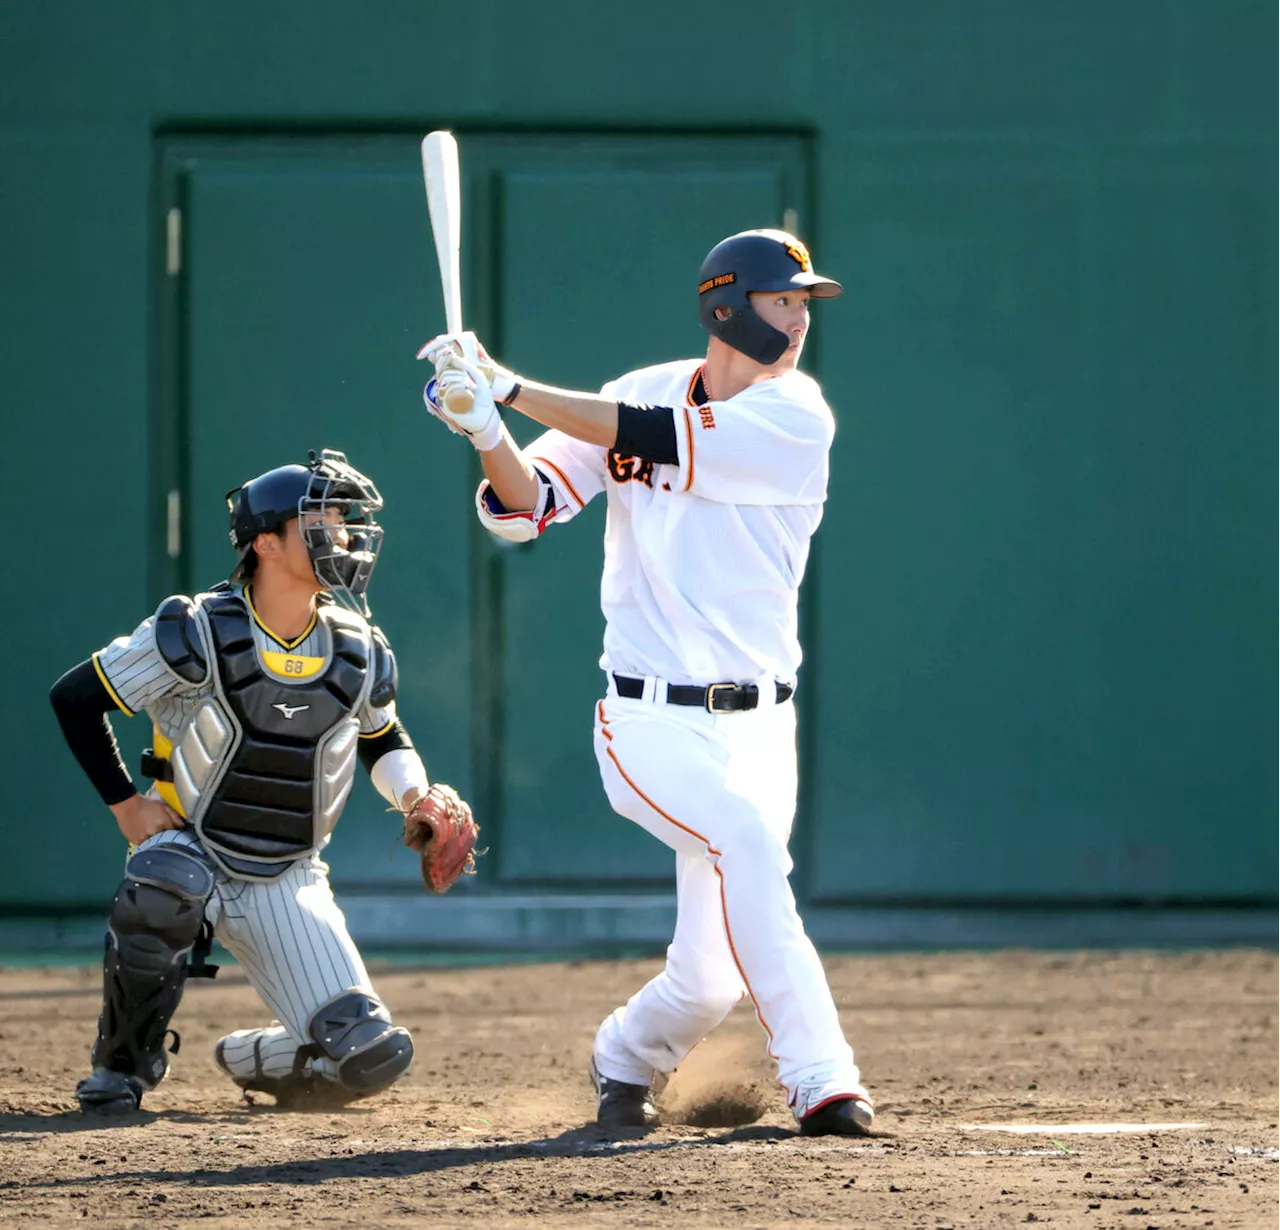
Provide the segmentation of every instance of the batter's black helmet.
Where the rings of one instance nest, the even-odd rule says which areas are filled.
[[[808,249],[797,237],[780,230],[763,229],[740,232],[721,241],[705,256],[699,276],[699,308],[701,323],[709,333],[759,363],[770,366],[782,356],[790,341],[786,334],[766,323],[752,308],[748,293],[756,291],[782,291],[795,288],[808,289],[814,298],[833,298],[842,293],[842,284],[814,273]]]
[[[356,608],[367,612],[364,597],[385,531],[374,519],[384,502],[372,481],[348,463],[344,454],[326,449],[318,456],[312,451],[308,465],[288,465],[275,468],[226,493],[230,522],[230,539],[240,558],[229,579],[239,582],[247,579],[254,540],[261,533],[278,531],[290,520],[307,513],[301,532],[318,579],[338,596],[347,596]],[[332,535],[338,524],[324,514],[335,509],[340,513],[348,542],[342,546]]]

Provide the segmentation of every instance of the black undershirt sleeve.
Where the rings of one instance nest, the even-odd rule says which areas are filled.
[[[394,750],[413,748],[413,743],[401,722],[397,719],[387,729],[373,737],[363,737],[359,739],[358,754],[361,762],[366,770],[371,773],[375,764],[384,755]]]
[[[124,801],[137,793],[122,760],[108,716],[117,706],[99,677],[91,660],[86,660],[59,678],[51,690],[50,699],[68,746],[104,802],[110,806]]]
[[[618,455],[634,457],[658,464],[678,464],[677,439],[673,408],[667,407],[620,403],[618,405],[618,426],[614,450]]]

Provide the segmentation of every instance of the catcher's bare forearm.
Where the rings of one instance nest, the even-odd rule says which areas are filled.
[[[510,404],[527,417],[582,441],[611,449],[615,446],[618,430],[618,403],[599,395],[567,390],[521,380],[517,392]]]
[[[485,475],[498,498],[506,509],[513,512],[525,512],[532,509],[537,500],[539,485],[533,468],[509,434],[504,432],[503,438],[496,448],[479,453]]]

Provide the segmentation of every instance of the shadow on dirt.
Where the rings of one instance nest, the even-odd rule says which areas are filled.
[[[153,1123],[186,1124],[215,1129],[247,1124],[276,1113],[299,1113],[298,1107],[291,1111],[271,1105],[255,1105],[251,1103],[230,1109],[205,1112],[177,1110],[153,1112],[144,1109],[129,1113],[102,1114],[86,1113],[77,1109],[37,1110],[0,1110],[0,1143],[9,1134],[64,1134],[145,1126]],[[307,1108],[305,1113],[361,1118],[373,1114],[373,1108],[348,1104]]]
[[[627,1154],[710,1148],[738,1143],[791,1139],[795,1132],[755,1125],[715,1135],[680,1139],[650,1140],[639,1137],[612,1141],[592,1125],[540,1140],[474,1143],[444,1142],[439,1146],[306,1159],[259,1165],[243,1165],[224,1170],[200,1168],[188,1170],[117,1170],[97,1176],[60,1179],[22,1185],[28,1189],[88,1188],[97,1183],[140,1182],[214,1188],[273,1183],[310,1184],[349,1179],[380,1179],[435,1173],[462,1167],[541,1157],[556,1158],[616,1157]],[[148,1116],[140,1115],[120,1122],[145,1122]],[[214,1122],[196,1117],[192,1121]]]
[[[63,1134],[142,1126],[155,1122],[163,1116],[147,1111],[139,1111],[127,1114],[115,1114],[110,1116],[85,1114],[78,1109],[50,1111],[25,1111],[14,1113],[0,1113],[0,1140],[11,1134]]]

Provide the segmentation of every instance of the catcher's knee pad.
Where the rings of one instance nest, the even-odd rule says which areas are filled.
[[[93,1053],[93,1064],[136,1077],[149,1087],[163,1078],[167,1065],[163,1049],[164,1034],[182,995],[187,958],[202,930],[205,906],[214,888],[213,868],[196,852],[168,844],[138,851],[127,861],[125,878],[116,893],[109,912],[104,967],[104,1003]]]
[[[333,1064],[334,1080],[357,1096],[372,1094],[390,1085],[408,1070],[413,1054],[413,1043],[408,1031],[393,1024],[389,1012],[375,994],[361,991],[349,991],[322,1006],[313,1016],[309,1025],[310,1034],[318,1051]]]
[[[108,920],[124,964],[141,972],[166,970],[193,947],[204,921],[204,910],[215,885],[211,866],[194,851],[171,845],[162,845],[137,851],[127,862],[125,877],[113,900]]]

